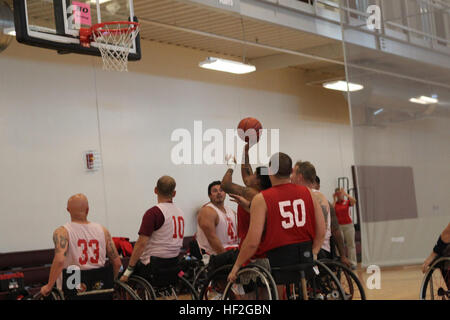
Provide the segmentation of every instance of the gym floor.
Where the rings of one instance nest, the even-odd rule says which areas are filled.
[[[369,290],[366,285],[366,281],[371,274],[366,272],[365,268],[358,267],[356,273],[364,286],[367,300],[419,300],[419,293],[422,281],[424,275],[421,270],[421,265],[410,265],[412,266],[390,267],[381,268],[381,289],[375,289]]]

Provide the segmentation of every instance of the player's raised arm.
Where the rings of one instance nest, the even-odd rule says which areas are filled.
[[[221,186],[222,190],[229,194],[233,194],[241,196],[245,198],[250,201],[252,200],[254,196],[259,192],[252,188],[248,187],[244,187],[239,185],[232,182],[232,176],[234,171],[235,161],[228,155],[226,159],[228,168],[221,182]]]
[[[246,143],[244,147],[244,160],[242,164],[241,165],[241,171],[242,179],[244,183],[247,187],[250,187],[250,185],[248,181],[250,176],[253,175],[253,171],[249,160],[249,143]]]

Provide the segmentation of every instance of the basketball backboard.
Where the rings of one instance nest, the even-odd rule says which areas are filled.
[[[14,0],[14,15],[17,41],[21,43],[56,50],[60,53],[74,53],[94,55],[101,55],[96,42],[92,41],[89,48],[80,44],[79,33],[80,28],[89,28],[97,23],[113,21],[138,21],[134,14],[133,0]],[[137,60],[141,59],[140,40],[139,34],[132,44],[128,58],[128,60]]]

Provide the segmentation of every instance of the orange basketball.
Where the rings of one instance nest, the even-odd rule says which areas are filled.
[[[238,125],[238,134],[241,139],[248,143],[250,141],[255,142],[255,143],[259,141],[260,136],[262,127],[261,123],[256,118],[250,117],[248,117],[241,120]],[[249,130],[252,129],[254,130]]]

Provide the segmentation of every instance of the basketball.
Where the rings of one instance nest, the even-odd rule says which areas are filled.
[[[262,125],[258,119],[252,117],[248,117],[241,120],[238,125],[238,133],[239,137],[247,143],[250,141],[254,142],[252,141],[258,142],[260,137],[260,130],[262,129]],[[254,129],[252,130],[249,129]],[[246,130],[251,130],[249,131]]]

